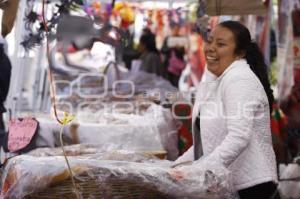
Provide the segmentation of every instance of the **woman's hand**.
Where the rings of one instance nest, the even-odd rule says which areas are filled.
[[[186,173],[185,173],[183,168],[181,167],[185,166],[192,165],[193,161],[186,161],[182,162],[176,163],[171,166],[171,170],[169,172],[170,176],[174,179],[178,181],[183,179],[186,178]]]
[[[185,171],[183,171],[178,168],[172,168],[169,172],[170,176],[177,181],[179,181],[185,178],[186,176],[187,175],[183,172]]]

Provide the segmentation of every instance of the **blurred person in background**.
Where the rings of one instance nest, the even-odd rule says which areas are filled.
[[[132,33],[128,30],[125,30],[126,35],[128,39],[128,43],[123,50],[122,58],[125,64],[126,68],[131,69],[132,61],[139,58],[141,54],[140,53],[135,47],[134,42],[134,33]]]
[[[177,23],[171,25],[171,36],[166,37],[163,43],[161,50],[161,52],[163,56],[163,63],[164,67],[167,72],[167,77],[173,86],[178,87],[179,80],[180,76],[186,65],[184,57],[185,57],[185,47],[181,45],[177,45],[177,44],[173,45],[171,41],[173,38],[173,42],[174,40],[182,38],[180,34],[180,28],[179,24],[175,24]]]
[[[1,70],[0,75],[0,129],[3,130],[5,129],[3,118],[3,113],[7,111],[6,110],[4,106],[4,103],[8,94],[10,82],[11,72],[11,64],[9,59],[5,51],[5,41],[1,35],[0,36],[0,66]]]
[[[140,38],[139,42],[139,51],[141,55],[139,59],[141,60],[140,70],[150,73],[153,73],[159,76],[160,76],[164,77],[165,73],[163,69],[163,68],[159,52],[156,47],[155,35],[152,33],[148,31],[143,31],[143,33]]]

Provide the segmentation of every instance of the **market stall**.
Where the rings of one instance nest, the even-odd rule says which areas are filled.
[[[94,152],[97,153],[101,151],[110,152],[121,150],[133,151],[131,155],[123,157],[125,171],[118,174],[117,173],[123,165],[117,162],[107,163],[101,161],[93,166],[87,164],[91,169],[84,174],[80,170],[81,180],[84,175],[87,182],[77,183],[84,197],[113,197],[134,198],[149,195],[149,198],[158,198],[167,195],[166,191],[155,191],[159,186],[153,184],[155,179],[149,179],[147,184],[143,185],[141,191],[133,191],[141,187],[138,178],[154,177],[151,171],[147,174],[145,165],[136,165],[146,172],[140,176],[137,168],[129,163],[130,158],[134,158],[134,153],[140,153],[157,155],[164,159],[176,159],[178,155],[177,142],[177,130],[180,125],[172,116],[170,109],[165,109],[160,103],[166,100],[166,93],[177,91],[169,83],[158,77],[137,71],[133,73],[122,69],[118,62],[117,58],[120,47],[111,40],[105,42],[112,46],[111,57],[107,59],[94,53],[95,48],[90,50],[78,60],[71,58],[76,64],[84,67],[73,67],[67,61],[63,50],[59,50],[59,43],[52,49],[52,41],[47,40],[46,47],[41,43],[31,40],[36,38],[40,41],[45,38],[45,29],[39,32],[31,32],[34,27],[32,19],[27,22],[17,24],[25,27],[31,34],[24,34],[22,43],[26,54],[36,45],[41,51],[35,63],[45,65],[36,71],[36,79],[33,78],[35,87],[31,100],[35,107],[33,112],[26,110],[21,103],[25,96],[22,88],[13,85],[14,90],[20,92],[15,97],[15,103],[10,104],[13,111],[13,119],[9,121],[8,149],[10,153],[5,153],[1,149],[1,163],[6,163],[4,170],[10,170],[7,164],[10,160],[15,161],[15,156],[37,147],[53,147],[80,143],[95,144]],[[13,166],[16,170],[8,173],[7,179],[3,174],[1,196],[5,198],[21,198],[25,197],[36,198],[41,198],[54,192],[52,198],[63,197],[63,192],[54,189],[44,193],[35,193],[52,185],[52,181],[39,188],[40,183],[53,174],[48,174],[40,176],[42,170],[38,171],[37,164],[34,170],[38,172],[36,178],[32,176],[37,184],[30,187],[26,186],[25,180],[30,184],[31,179],[24,180],[24,174],[13,176],[17,173],[26,171],[22,168]],[[41,14],[52,13],[53,5],[47,4],[48,10],[43,2],[28,1],[20,5],[20,9],[33,16],[41,11],[39,6],[43,6]],[[71,188],[65,194],[72,198],[73,187],[69,184],[67,175],[63,180],[67,180],[66,185],[57,185],[57,189]],[[75,119],[71,124],[63,123],[63,115],[67,113],[74,115]],[[65,159],[68,163],[70,154],[64,152],[59,158],[62,164],[60,168],[65,168]],[[32,158],[42,163],[40,169],[50,166],[45,159],[38,160],[34,157]],[[84,157],[75,157],[80,165],[89,161]],[[19,71],[19,84],[26,75]],[[111,181],[104,176],[117,174]],[[31,121],[34,116],[35,128],[31,128]],[[68,45],[70,41],[63,40],[57,41]],[[106,193],[106,189],[113,189],[111,195]],[[96,182],[108,180],[107,185]],[[120,179],[125,174],[131,179]],[[54,159],[50,160],[55,166],[58,162]],[[71,164],[70,169],[74,167],[73,160],[69,160]],[[66,26],[60,21],[59,27]],[[64,173],[75,172],[67,169]],[[45,78],[50,74],[50,82]],[[87,158],[95,162],[95,157]],[[117,157],[112,153],[110,159]],[[70,4],[66,3],[65,8],[69,8]],[[50,20],[48,26],[50,32],[51,24]],[[24,134],[24,128],[30,129]],[[98,47],[97,52],[104,50]],[[19,147],[30,144],[30,147]],[[46,66],[50,68],[50,72],[46,70]],[[60,173],[54,173],[53,176],[60,175]],[[104,36],[99,39],[105,39],[108,37]],[[132,172],[127,171],[131,166]],[[161,174],[157,173],[157,180]],[[20,60],[21,65],[25,60]],[[19,181],[23,186],[18,186]],[[48,43],[51,49],[47,49]],[[99,171],[100,177],[96,177]],[[32,190],[35,186],[38,190]],[[38,181],[39,176],[43,178]],[[23,20],[19,17],[19,22]],[[61,56],[64,60],[59,60]],[[41,21],[46,25],[45,21]]]
[[[95,197],[98,198],[147,198],[151,199],[164,198],[229,198],[233,196],[228,183],[229,174],[226,169],[218,166],[211,162],[203,162],[201,167],[194,165],[185,166],[180,168],[188,171],[184,178],[176,178],[170,174],[170,167],[172,162],[160,160],[152,156],[128,151],[117,151],[100,153],[99,150],[91,146],[67,148],[72,171],[73,185],[68,171],[65,167],[65,161],[62,156],[59,156],[58,150],[54,151],[53,149],[34,151],[30,154],[17,157],[9,161],[5,169],[2,180],[3,188],[1,196],[5,198],[87,198]]]
[[[90,50],[84,46],[72,53],[66,48],[68,55],[65,54],[64,45],[70,45],[70,42],[75,42],[77,49],[80,41],[74,40],[80,37],[88,39],[96,33],[91,25],[92,21],[83,17],[71,16],[63,16],[59,20],[58,15],[62,14],[60,10],[55,10],[55,5],[70,11],[76,6],[76,2],[71,2],[58,4],[56,2],[45,4],[40,2],[31,1],[21,5],[26,17],[25,22],[21,23],[29,33],[25,33],[22,44],[25,50],[32,51],[32,47],[42,45],[39,41],[44,38],[44,29],[35,29],[35,25],[41,19],[35,18],[40,10],[47,12],[51,18],[48,23],[49,29],[57,25],[57,39],[49,41],[49,51],[45,52],[47,56],[38,57],[37,64],[49,64],[53,78],[49,81],[40,77],[36,70],[35,88],[31,101],[35,104],[34,115],[39,124],[37,132],[36,147],[56,146],[60,145],[58,137],[60,124],[58,122],[61,113],[66,112],[76,115],[76,123],[78,127],[76,131],[77,140],[67,144],[80,143],[98,143],[112,150],[129,148],[133,150],[152,151],[166,151],[168,158],[174,159],[178,156],[176,132],[180,124],[176,123],[172,117],[170,110],[162,108],[159,104],[166,100],[166,93],[177,91],[170,84],[161,78],[137,71],[127,71],[118,64],[118,52],[123,47],[118,44],[119,38],[110,38],[105,31],[114,31],[117,37],[123,35],[122,30],[106,26],[108,30],[99,31],[99,41],[95,42]],[[11,104],[14,115],[34,117],[26,111],[22,113],[24,109],[19,103],[23,98],[22,94],[17,99],[16,104]],[[75,29],[86,23],[83,31],[74,33]],[[52,97],[54,105],[52,110],[49,96]],[[71,138],[67,129],[65,139]],[[66,26],[70,24],[70,20],[79,24]],[[54,115],[43,113],[51,110]],[[47,72],[43,68],[39,71]]]
[[[13,16],[9,21],[10,26],[1,31],[11,32],[12,18],[16,18],[16,27],[12,31],[15,36],[14,49],[10,48],[13,67],[12,83],[6,106],[11,111],[6,116],[8,130],[7,145],[1,148],[0,157],[3,170],[1,177],[1,198],[147,198],[151,199],[164,198],[237,198],[232,188],[230,172],[219,163],[204,158],[200,161],[175,165],[173,161],[193,144],[191,129],[191,117],[195,94],[195,88],[201,80],[205,67],[204,42],[209,32],[219,22],[229,19],[236,19],[247,25],[252,35],[263,52],[272,74],[275,64],[280,65],[277,96],[280,106],[276,103],[272,117],[272,130],[278,162],[291,161],[287,153],[297,157],[299,150],[286,152],[285,141],[293,142],[293,138],[298,136],[297,97],[299,79],[298,26],[299,10],[285,7],[282,0],[277,4],[280,8],[278,23],[281,28],[274,27],[273,1],[223,1],[219,0],[190,2],[180,1],[147,2],[140,0],[121,1],[75,0],[63,0],[51,1],[35,0],[21,1],[7,0],[14,3],[14,10],[18,9],[17,17]],[[142,71],[140,62],[133,59],[140,56],[137,45],[142,35],[149,31],[154,35],[157,48],[162,51],[161,57],[168,65],[176,65],[180,76],[178,88],[174,87],[166,76]],[[277,190],[286,197],[292,188],[298,186],[298,167],[296,159],[294,163],[280,169],[280,182]],[[175,53],[163,53],[165,46],[168,50],[179,47],[183,50],[182,61],[175,57]],[[280,108],[289,116],[289,127],[293,128],[288,136],[285,128],[287,123],[285,116]],[[277,45],[278,62],[274,61],[274,41]],[[278,42],[275,41],[274,33],[278,34]],[[298,193],[293,193],[291,198],[297,198]],[[178,32],[171,35],[176,27]],[[287,31],[283,30],[285,26],[289,27]]]

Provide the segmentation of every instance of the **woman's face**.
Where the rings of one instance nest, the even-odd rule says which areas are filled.
[[[240,58],[240,57],[235,54],[235,51],[236,45],[233,33],[228,29],[221,26],[217,26],[210,34],[206,43],[204,49],[207,65],[208,70],[217,76],[220,76],[231,63],[236,60]]]

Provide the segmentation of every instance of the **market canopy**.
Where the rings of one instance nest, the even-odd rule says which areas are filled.
[[[263,0],[206,0],[206,4],[207,2],[206,13],[211,16],[220,15],[247,15],[249,14],[262,15],[266,13],[266,7]]]

